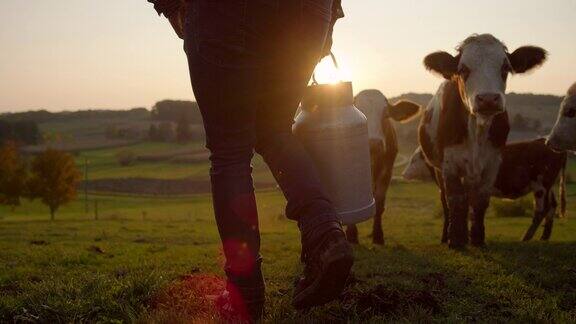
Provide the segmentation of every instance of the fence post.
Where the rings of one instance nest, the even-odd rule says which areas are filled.
[[[87,216],[89,212],[88,193],[88,159],[86,156],[84,159],[84,201],[85,209],[85,213]]]

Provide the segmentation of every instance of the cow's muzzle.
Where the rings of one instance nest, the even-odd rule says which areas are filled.
[[[502,97],[499,93],[486,93],[482,94],[476,96],[475,101],[475,111],[477,114],[489,116],[498,114],[504,112],[504,107]]]

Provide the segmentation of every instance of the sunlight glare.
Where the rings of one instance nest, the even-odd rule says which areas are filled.
[[[342,64],[341,60],[338,60],[339,68],[336,68],[330,56],[328,56],[321,60],[316,67],[314,72],[316,80],[320,84],[333,84],[344,81],[348,81],[351,79],[350,74]]]

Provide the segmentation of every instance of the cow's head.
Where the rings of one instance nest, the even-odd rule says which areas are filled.
[[[552,149],[560,151],[569,150],[576,151],[576,84],[575,82],[568,91],[567,95],[561,105],[557,121],[547,141],[547,143]]]
[[[482,35],[473,35],[462,42],[457,49],[459,55],[453,56],[446,52],[436,52],[429,55],[425,58],[424,63],[427,69],[440,74],[445,78],[457,82],[461,97],[471,114],[481,117],[489,117],[505,111],[505,98],[507,79],[510,73],[525,73],[543,64],[547,56],[546,51],[540,47],[528,46],[521,47],[510,54],[505,45],[493,36],[489,34]]]
[[[359,109],[369,118],[378,115],[382,120],[391,118],[396,121],[402,122],[406,122],[417,116],[420,111],[420,106],[417,104],[406,100],[402,100],[396,103],[390,103],[386,97],[378,90],[371,89],[373,90],[362,90],[355,98],[355,106]]]
[[[412,181],[428,181],[433,180],[432,172],[430,167],[427,163],[421,148],[419,146],[413,154],[407,166],[403,172],[402,176],[405,180]]]

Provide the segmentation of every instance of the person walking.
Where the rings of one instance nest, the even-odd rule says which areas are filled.
[[[313,162],[302,145],[291,133],[293,118],[316,64],[331,50],[334,23],[343,16],[340,0],[150,0],[158,13],[167,17],[178,36],[184,40],[193,91],[201,112],[206,132],[206,146],[210,151],[211,170],[210,175],[215,216],[226,260],[225,267],[227,278],[226,289],[215,303],[224,318],[258,321],[262,318],[264,308],[265,286],[261,269],[260,240],[257,210],[251,172],[251,161],[255,152],[261,155],[273,174],[287,200],[286,214],[288,218],[297,222],[301,234],[303,274],[296,283],[292,302],[295,309],[305,309],[324,304],[338,297],[343,289],[353,263],[352,249],[346,239],[339,216],[322,186]]]

